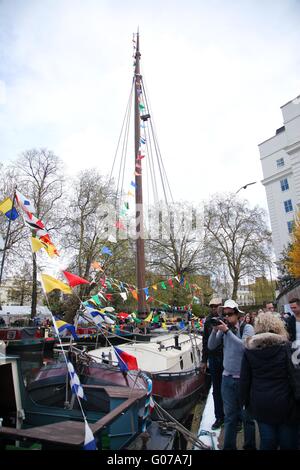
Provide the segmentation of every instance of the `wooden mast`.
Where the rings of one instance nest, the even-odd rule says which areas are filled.
[[[135,107],[135,163],[140,162],[140,168],[135,173],[135,185],[136,221],[136,274],[138,293],[138,313],[142,314],[148,311],[145,295],[143,289],[145,286],[145,263],[144,240],[143,208],[142,176],[142,160],[139,159],[140,153],[140,141],[141,137],[140,126],[141,121],[140,116],[139,97],[141,94],[140,58],[141,56],[139,48],[139,32],[137,32],[136,39],[135,70],[135,85],[134,89],[135,93],[134,97]]]

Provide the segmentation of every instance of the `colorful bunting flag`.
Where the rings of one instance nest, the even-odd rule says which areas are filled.
[[[27,198],[17,190],[16,191],[15,196],[17,204],[27,213],[31,213],[31,214],[35,213],[35,209],[33,204],[30,202],[28,198]]]
[[[149,296],[149,289],[146,287],[142,289],[144,290],[146,296]]]
[[[67,280],[70,287],[74,287],[78,285],[85,284],[90,284],[90,282],[76,275],[66,271],[63,271],[63,273]]]
[[[70,384],[72,392],[78,396],[79,398],[83,398],[86,399],[85,395],[84,394],[82,386],[81,386],[79,378],[77,374],[74,369],[73,364],[69,361],[68,360],[67,365],[68,369],[70,378]]]
[[[165,290],[166,288],[167,290],[167,288],[164,282],[161,282],[160,284],[163,290],[164,289]]]
[[[123,301],[126,301],[127,299],[127,294],[123,292],[121,292],[120,295],[122,297]]]
[[[134,194],[130,191],[128,191],[127,195],[130,196],[134,197]]]
[[[16,209],[17,208],[13,207],[13,203],[11,199],[8,197],[0,203],[0,212],[4,213],[5,216],[12,221],[16,220],[19,216],[19,214]]]
[[[137,186],[135,182],[131,181],[131,186],[135,187],[136,189]]]
[[[151,311],[150,313],[144,320],[144,322],[151,322],[153,315],[153,314]]]
[[[172,280],[173,279],[168,279],[168,283],[173,289],[174,287]]]
[[[112,243],[117,243],[117,242],[116,238],[112,235],[110,234],[108,238],[108,241]]]
[[[136,290],[131,290],[131,293],[135,300],[138,300],[138,294]]]
[[[118,361],[119,367],[122,372],[126,372],[130,370],[138,370],[138,366],[137,361],[135,356],[133,356],[126,352],[118,348],[113,346]]]
[[[91,266],[93,269],[103,271],[99,262],[94,261],[94,262],[91,263]]]
[[[155,290],[157,290],[157,284],[153,285],[152,284],[152,288]]]
[[[72,333],[71,334],[76,341],[78,338],[76,334],[75,326],[61,320],[55,319],[53,321],[54,325],[53,325],[55,330],[59,337],[64,337],[68,336],[68,333]]]
[[[47,293],[51,292],[53,290],[58,289],[67,294],[72,294],[72,291],[70,287],[62,282],[56,279],[49,275],[45,274],[41,274],[42,284],[45,291]]]
[[[104,246],[101,250],[101,253],[104,254],[109,254],[107,255],[112,256],[112,252],[108,247]]]
[[[83,448],[83,450],[97,450],[96,443],[94,436],[85,418],[85,438]]]
[[[94,295],[90,298],[95,302],[96,305],[101,306],[101,302],[99,298],[98,294]]]
[[[117,221],[115,224],[116,227],[121,230],[125,230],[125,228],[121,221]]]

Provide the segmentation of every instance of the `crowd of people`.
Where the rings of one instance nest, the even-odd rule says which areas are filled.
[[[213,298],[210,302],[210,312],[205,321],[203,335],[202,372],[209,370],[212,380],[215,420],[212,426],[213,431],[224,426],[224,450],[237,450],[237,433],[244,427],[244,450],[256,450],[258,442],[255,423],[256,420],[259,433],[259,450],[298,450],[300,441],[300,403],[299,399],[300,349],[300,299],[292,298],[289,302],[291,314],[279,314],[271,302],[266,304],[265,308],[258,311],[245,314],[233,299],[226,300],[224,305],[221,298]]]

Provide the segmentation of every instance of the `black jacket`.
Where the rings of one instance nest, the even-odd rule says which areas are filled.
[[[204,325],[204,328],[202,342],[202,356],[201,361],[205,363],[206,363],[210,356],[211,357],[220,357],[222,361],[223,355],[223,341],[216,349],[212,350],[208,350],[208,340],[211,333],[213,327],[211,323],[211,320],[213,316],[212,314],[209,314],[206,318]]]
[[[288,332],[289,336],[289,340],[292,342],[296,340],[296,319],[294,315],[292,315],[285,319],[286,328]]]
[[[271,333],[262,333],[246,339],[246,347],[242,362],[240,380],[240,394],[241,404],[248,408],[253,418],[260,422],[273,425],[278,424],[290,424],[299,422],[299,411],[293,396],[291,387],[288,379],[287,354],[286,350],[287,342],[282,336]]]

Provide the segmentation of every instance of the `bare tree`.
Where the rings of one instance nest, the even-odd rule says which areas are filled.
[[[240,279],[249,274],[253,276],[261,274],[261,269],[262,265],[269,265],[271,256],[271,234],[267,226],[266,221],[265,211],[257,206],[252,209],[249,206],[247,201],[241,201],[233,194],[226,195],[216,195],[206,204],[204,214],[204,244],[205,248],[204,252],[203,265],[208,271],[216,272],[224,261],[233,284],[231,297],[236,300],[238,286]]]
[[[63,185],[64,181],[61,160],[49,150],[43,148],[41,149],[32,149],[24,152],[13,165],[16,182],[20,191],[32,201],[35,207],[35,216],[43,221],[46,225],[48,233],[55,229],[61,229],[62,223],[64,216],[61,204],[61,198],[63,194]],[[33,318],[36,314],[37,298],[37,269],[36,254],[32,253],[32,292],[31,315]]]
[[[158,210],[158,220],[159,232],[158,237],[154,238],[150,237],[147,242],[148,254],[148,263],[149,267],[154,269],[162,274],[171,275],[193,274],[199,272],[201,268],[200,254],[203,249],[203,237],[200,230],[196,231],[196,221],[194,208],[189,203],[177,203],[169,208],[167,216],[161,216]],[[199,226],[199,213],[197,218]]]

